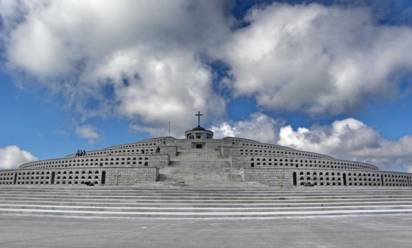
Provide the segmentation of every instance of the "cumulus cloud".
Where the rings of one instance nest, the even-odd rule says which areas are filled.
[[[411,171],[412,165],[412,136],[404,136],[396,140],[390,140],[381,135],[378,131],[370,127],[361,121],[351,118],[335,121],[329,125],[321,126],[317,125],[310,127],[299,127],[295,129],[289,125],[285,125],[284,121],[276,119],[262,113],[253,113],[249,119],[236,122],[224,122],[217,126],[213,126],[212,129],[217,137],[234,136],[247,138],[294,148],[300,150],[315,152],[332,156],[336,158],[367,162],[378,166],[382,169],[390,170]]]
[[[306,150],[310,150],[316,152],[321,152],[331,154],[337,154],[343,151],[359,152],[362,149],[367,148],[375,148],[379,146],[378,142],[380,138],[379,134],[375,131],[356,119],[350,118],[334,122],[329,126],[315,126],[309,129],[310,128],[299,127],[296,131],[290,126],[282,127],[279,132],[279,144],[295,147]]]
[[[156,57],[138,50],[133,50],[114,54],[108,61],[95,70],[95,76],[101,80],[109,77],[115,89],[116,98],[121,100],[119,104],[119,110],[121,114],[132,119],[144,119],[145,123],[149,123],[153,134],[160,129],[164,135],[170,120],[173,125],[175,134],[180,133],[184,130],[194,126],[194,112],[200,110],[210,119],[223,114],[225,110],[225,101],[214,92],[211,83],[211,70],[198,61],[193,53],[185,51],[163,53],[162,57]],[[143,129],[149,130],[145,126]]]
[[[251,95],[256,97],[258,104],[269,109],[302,110],[312,114],[326,113],[339,113],[352,110],[364,101],[370,95],[383,95],[388,96],[397,93],[400,75],[412,69],[412,57],[404,51],[412,50],[412,29],[408,27],[377,25],[367,8],[356,9],[350,8],[328,7],[316,4],[304,5],[294,5],[274,4],[267,7],[253,9],[245,18],[250,24],[245,27],[237,29],[220,51],[220,56],[231,68],[231,79],[227,82],[236,95]]]
[[[35,156],[29,152],[22,149],[17,146],[13,145],[9,146],[8,146],[0,148],[0,169],[11,169],[16,168],[20,165],[24,163],[34,161],[38,159]]]
[[[328,112],[337,113],[348,111],[359,105],[370,95],[391,95],[397,92],[400,77],[412,68],[412,57],[405,52],[412,49],[412,28],[377,24],[367,8],[346,8],[314,4],[302,5],[273,4],[254,8],[244,19],[248,24],[235,29],[228,8],[233,1],[172,0],[159,2],[147,0],[110,0],[106,1],[90,0],[77,1],[27,0],[0,0],[1,29],[0,42],[9,69],[32,77],[52,91],[65,95],[70,105],[85,116],[98,115],[120,115],[132,121],[134,129],[157,135],[167,134],[168,121],[172,122],[173,134],[179,134],[196,122],[191,114],[199,110],[206,114],[211,123],[217,123],[224,116],[226,109],[225,99],[214,83],[214,68],[208,63],[215,59],[224,61],[230,69],[228,78],[224,81],[229,87],[229,95],[246,95],[256,97],[257,103],[267,109],[303,110],[313,114]],[[261,137],[268,140],[274,137]]]
[[[224,14],[226,1],[175,0],[156,2],[147,0],[85,1],[51,1],[45,0],[31,1],[19,0],[20,11],[12,1],[3,0],[1,4],[7,7],[1,13],[6,32],[4,41],[9,68],[31,75],[50,89],[59,93],[63,93],[72,105],[85,115],[98,114],[119,114],[131,119],[141,127],[148,127],[154,130],[162,128],[170,119],[180,131],[187,127],[187,122],[194,111],[201,110],[213,118],[224,112],[225,106],[224,100],[213,90],[211,69],[202,60],[202,53],[210,47],[215,46],[228,32],[227,18]]]
[[[278,139],[278,130],[282,123],[281,121],[272,118],[264,114],[260,113],[253,113],[248,120],[244,120],[236,122],[223,122],[219,125],[210,127],[213,132],[216,138],[231,137],[239,137],[251,139],[269,143],[275,143]]]
[[[93,141],[100,138],[100,134],[96,131],[94,127],[87,125],[83,126],[80,126],[76,128],[76,134],[80,137],[86,139],[90,141]]]
[[[334,121],[330,126],[314,126],[310,128],[298,128],[295,130],[290,126],[284,126],[279,131],[279,137],[278,144],[292,147],[298,149],[328,154],[343,159],[349,159],[367,162],[377,165],[383,169],[395,169],[404,171],[408,171],[412,163],[412,136],[404,136],[397,140],[390,140],[384,137],[376,130],[368,126],[359,120],[349,118],[344,120]]]

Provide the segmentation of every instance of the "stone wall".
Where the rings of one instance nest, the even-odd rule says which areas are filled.
[[[293,187],[292,171],[287,169],[274,169],[270,168],[254,169],[250,169],[246,168],[244,169],[243,170],[243,180],[247,182],[258,182],[266,185],[284,187]]]
[[[158,168],[115,168],[107,170],[108,175],[107,176],[107,185],[132,185],[137,183],[152,182],[157,181],[158,175]]]
[[[168,145],[170,146],[161,146],[160,149],[160,154],[166,154],[170,156],[174,156],[173,157],[177,155],[177,148],[176,146],[172,146]]]
[[[284,168],[282,167],[290,168],[309,169],[316,168],[327,169],[350,170],[377,170],[377,167],[367,164],[359,162],[340,160],[323,159],[303,158],[284,157],[262,156],[256,156],[245,155],[241,156],[232,156],[233,165],[244,168]]]
[[[19,168],[26,169],[32,169],[36,168],[41,169],[51,169],[79,167],[159,167],[164,167],[168,166],[169,162],[169,155],[112,155],[110,156],[81,156],[77,157],[48,160],[37,161],[24,164]]]
[[[406,187],[412,187],[412,174],[408,173],[379,171],[341,170],[309,169],[299,169],[285,168],[281,169],[277,168],[245,168],[243,171],[243,177],[244,181],[253,182],[257,182],[268,185],[283,186],[294,186],[298,187],[305,186],[383,186]]]
[[[88,167],[84,167],[80,168],[56,169],[47,170],[45,169],[25,169],[0,171],[0,185],[79,185],[83,184],[104,185],[127,185],[144,182],[156,182],[158,175],[158,168],[152,167],[119,168],[117,167],[102,168]]]

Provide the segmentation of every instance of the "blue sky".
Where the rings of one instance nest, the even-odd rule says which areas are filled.
[[[101,147],[109,146],[114,144],[132,142],[136,140],[148,137],[149,135],[131,131],[129,127],[130,121],[126,119],[112,117],[108,118],[94,118],[87,120],[104,133],[98,140],[91,142],[86,139],[79,137],[75,133],[76,124],[81,117],[77,112],[67,107],[65,101],[61,96],[52,94],[44,89],[36,87],[19,87],[19,83],[20,79],[16,79],[3,71],[1,75],[1,80],[2,84],[0,112],[5,121],[1,122],[1,140],[0,146],[6,146],[11,144],[15,144],[25,149],[30,151],[40,158],[46,158],[60,156],[71,153],[77,149],[90,149]]]
[[[86,4],[57,1],[42,5],[23,0],[17,5],[12,1],[0,0],[1,27],[0,108],[0,150],[14,145],[40,159],[63,156],[79,149],[95,149],[159,135],[167,135],[167,122],[171,121],[173,134],[177,136],[195,124],[194,111],[200,110],[206,114],[203,124],[220,136],[231,135],[262,137],[261,130],[270,130],[260,140],[377,164],[383,168],[407,170],[412,167],[412,143],[408,141],[412,133],[412,95],[410,89],[412,62],[402,51],[412,47],[412,2],[404,0],[392,1],[211,1],[207,4],[189,0],[186,6],[178,1],[171,1],[160,7],[144,1],[123,1],[116,5],[110,2],[100,8]],[[130,19],[121,17],[129,15],[128,8],[138,10]],[[147,13],[154,10],[159,12],[155,18]],[[351,73],[358,68],[366,74]],[[23,162],[25,158],[10,163]],[[104,10],[115,6],[113,11]]]

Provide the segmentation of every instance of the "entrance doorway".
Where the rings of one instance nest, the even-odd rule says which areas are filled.
[[[343,182],[344,186],[347,186],[347,182],[346,173],[343,173]]]
[[[296,186],[297,186],[297,173],[295,172],[293,172],[293,185]]]
[[[101,185],[104,185],[106,180],[106,171],[102,171],[101,181]]]

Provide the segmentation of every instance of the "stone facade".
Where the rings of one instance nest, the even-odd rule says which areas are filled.
[[[221,139],[213,139],[213,132],[199,126],[185,132],[185,139],[177,139],[173,137],[162,137],[149,139],[134,143],[119,145],[103,149],[72,154],[62,158],[37,161],[21,165],[16,170],[0,170],[0,185],[78,185],[86,184],[103,185],[128,185],[145,182],[154,182],[158,180],[159,176],[173,168],[184,167],[208,167],[219,166],[224,167],[226,171],[230,171],[230,179],[234,175],[241,175],[243,182],[257,182],[269,185],[285,187],[359,186],[377,187],[381,186],[412,187],[412,174],[406,173],[379,171],[377,167],[367,163],[335,159],[331,156],[298,150],[278,145],[261,143],[253,140],[233,137],[228,137]]]
[[[309,186],[352,186],[350,187],[363,186],[374,187],[379,186],[412,187],[412,175],[407,173],[376,171],[350,170],[300,169],[282,168],[264,168],[250,169],[248,168],[243,170],[243,176],[245,181],[259,182],[265,184],[270,185],[290,187]]]
[[[156,181],[158,174],[158,168],[154,167],[146,168],[132,168],[110,167],[101,168],[91,167],[81,167],[79,168],[57,169],[32,169],[10,170],[5,170],[0,172],[0,185],[60,185],[64,186],[73,185],[91,184],[96,185],[127,185],[145,182]]]
[[[257,182],[268,185],[272,186],[287,187],[292,187],[293,185],[292,173],[289,173],[292,171],[285,169],[281,169],[265,168],[263,169],[244,169],[243,172],[243,179],[244,181],[253,182]]]

